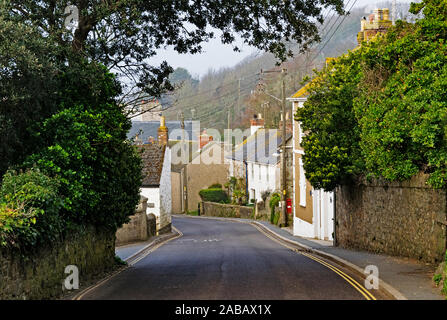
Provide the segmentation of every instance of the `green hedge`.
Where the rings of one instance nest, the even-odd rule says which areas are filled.
[[[315,188],[331,191],[339,185],[350,183],[359,176],[376,177],[391,181],[404,181],[422,171],[429,174],[428,184],[435,188],[447,188],[447,143],[446,134],[447,114],[446,110],[447,74],[447,1],[428,0],[418,4],[413,4],[409,12],[416,14],[423,13],[424,17],[418,20],[415,24],[399,21],[385,34],[363,43],[361,47],[338,58],[321,71],[307,87],[308,98],[303,108],[298,108],[295,118],[307,133],[302,142],[305,154],[303,158],[306,177]]]
[[[204,201],[220,203],[229,203],[229,199],[227,194],[224,190],[216,188],[211,188],[209,189],[204,189],[199,192],[200,198]]]
[[[271,211],[270,218],[270,222],[275,225],[278,223],[280,215],[277,211],[276,213],[276,209],[279,205],[280,200],[281,202],[281,195],[278,193],[273,193],[271,197],[269,203],[269,204]]]

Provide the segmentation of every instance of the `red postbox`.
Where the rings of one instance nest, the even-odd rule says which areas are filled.
[[[286,203],[287,211],[288,214],[292,214],[292,199],[286,199]]]

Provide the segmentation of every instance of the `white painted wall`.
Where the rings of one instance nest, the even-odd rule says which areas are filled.
[[[163,166],[162,170],[162,174],[160,180],[160,229],[171,223],[172,206],[171,181],[171,153],[169,148],[166,148],[165,153]]]
[[[261,200],[261,193],[267,190],[272,192],[277,190],[277,181],[278,171],[276,165],[268,165],[257,163],[248,162],[248,190],[254,190],[254,195],[256,200],[259,201]],[[250,192],[250,198],[252,195]]]
[[[148,214],[153,214],[156,216],[157,224],[157,231],[159,226],[160,218],[160,190],[157,186],[157,188],[142,188],[141,191],[141,195],[145,196],[149,200],[147,202],[148,204],[146,212]],[[154,204],[154,208],[150,208],[150,204]]]
[[[172,205],[171,180],[171,150],[166,147],[163,166],[162,170],[162,174],[160,180],[160,186],[151,188],[145,187],[141,188],[140,194],[148,198],[148,204],[146,212],[148,214],[153,214],[156,216],[157,228],[157,232],[162,228],[171,223]],[[152,209],[150,204],[155,205]]]

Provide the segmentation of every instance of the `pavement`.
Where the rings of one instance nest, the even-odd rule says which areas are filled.
[[[125,261],[145,248],[150,245],[153,241],[153,239],[150,239],[147,241],[138,242],[118,247],[116,247],[115,252],[115,254],[123,260]]]
[[[247,223],[235,223],[231,221],[181,217],[173,217],[173,225],[179,230],[181,235],[151,251],[150,254],[141,256],[137,261],[123,271],[98,285],[83,295],[82,299],[114,299],[189,300],[286,300],[290,299],[321,300],[333,299],[340,300],[367,300],[366,289],[361,286],[362,280],[354,277],[349,282],[342,270],[335,267],[306,253],[288,248]],[[144,249],[144,242],[133,245],[117,248],[117,253],[124,258],[131,256]],[[377,299],[383,299],[378,291],[373,293]]]
[[[401,299],[416,300],[444,300],[446,299],[434,285],[432,281],[433,276],[436,266],[426,264],[416,260],[379,254],[356,250],[334,247],[331,241],[325,241],[305,238],[291,235],[291,229],[280,228],[265,221],[256,220],[256,222],[275,233],[287,239],[312,250],[317,253],[321,253],[333,256],[337,260],[342,264],[346,262],[363,271],[367,266],[372,265],[377,266],[379,270],[379,278],[396,291],[396,295],[401,294]],[[255,220],[245,219],[240,220],[247,222],[254,222]]]

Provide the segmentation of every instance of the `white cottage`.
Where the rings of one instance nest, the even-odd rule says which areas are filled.
[[[260,116],[255,118],[251,122],[251,134],[244,142],[237,146],[232,154],[227,154],[225,159],[229,166],[229,176],[237,177],[246,179],[246,183],[248,196],[248,200],[259,202],[262,198],[262,193],[266,191],[275,192],[281,191],[281,179],[280,158],[279,149],[282,144],[282,139],[280,130],[274,129],[263,129],[264,121]],[[286,143],[291,143],[291,135],[287,135]]]

